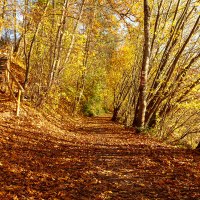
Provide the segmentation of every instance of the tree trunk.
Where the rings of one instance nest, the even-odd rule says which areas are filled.
[[[63,72],[66,67],[66,65],[68,62],[72,51],[75,43],[76,36],[76,32],[78,28],[79,24],[80,21],[82,16],[85,4],[85,0],[83,0],[79,11],[79,14],[74,26],[71,38],[71,41],[69,47],[67,51],[66,57],[63,64],[62,63],[62,67],[58,70],[58,72],[57,76],[60,76]]]
[[[111,120],[115,122],[117,121],[118,114],[120,109],[120,107],[115,107],[113,111],[113,115]]]
[[[141,130],[145,128],[145,124],[146,106],[146,94],[148,77],[148,73],[150,56],[150,11],[149,4],[148,0],[144,0],[144,40],[143,55],[143,59],[141,73],[139,91],[138,104],[137,111],[135,115],[134,124],[137,128],[139,130]]]
[[[6,6],[7,2],[6,0],[3,0],[2,4],[3,2],[2,8],[0,21],[1,19],[4,24],[4,19],[6,10]],[[2,36],[2,32],[3,24],[0,28],[0,41],[3,40]]]
[[[47,89],[46,93],[48,93],[48,90],[49,92],[51,88],[54,83],[55,79],[55,75],[57,71],[60,64],[61,55],[63,42],[63,36],[64,34],[66,21],[68,8],[69,1],[67,0],[65,0],[63,4],[63,7],[61,16],[60,23],[57,30],[56,37],[55,46],[53,52],[53,56],[51,65],[49,73],[49,77],[47,82]]]
[[[14,32],[14,50],[17,49],[17,7],[16,9],[17,5],[17,1],[15,0],[13,0],[13,5],[14,3],[13,8],[13,13],[14,27],[13,26]]]
[[[45,15],[50,2],[50,0],[48,0],[46,4],[42,15],[39,22],[38,23],[35,30],[33,37],[31,41],[30,46],[28,51],[26,51],[25,55],[26,71],[25,75],[24,88],[26,89],[27,84],[28,82],[30,70],[30,62],[33,49],[34,44],[36,40],[36,38],[38,34],[40,27],[42,23],[43,18]],[[27,48],[26,41],[25,43],[26,38],[25,37],[25,33],[24,35],[24,43],[25,41],[24,49]],[[28,5],[29,4],[25,5],[28,6]],[[25,32],[26,34],[26,31]]]

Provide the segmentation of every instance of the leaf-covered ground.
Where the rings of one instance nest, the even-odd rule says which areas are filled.
[[[108,117],[90,118],[73,121],[63,119],[62,122],[45,118],[42,114],[36,112],[30,108],[25,106],[19,118],[15,117],[13,112],[14,108],[14,104],[8,103],[0,103],[0,200],[6,200],[13,199],[26,200],[45,199],[60,200],[75,199],[79,200],[110,199],[140,200],[157,199],[200,200],[200,153],[190,150],[178,149],[142,135],[136,135],[133,130],[126,129],[121,125],[112,123]]]

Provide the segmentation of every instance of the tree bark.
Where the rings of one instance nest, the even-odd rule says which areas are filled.
[[[68,0],[65,0],[63,4],[62,12],[61,16],[60,23],[57,30],[56,37],[55,46],[53,52],[53,57],[49,73],[49,76],[47,85],[47,89],[46,94],[50,90],[54,82],[55,78],[55,74],[57,71],[58,66],[59,68],[60,63],[60,59],[61,59],[60,55],[62,51],[63,36],[64,34],[65,27],[67,15],[67,11],[69,2]]]
[[[140,81],[139,92],[137,111],[135,114],[134,125],[138,128],[136,129],[141,130],[145,128],[145,124],[146,106],[146,95],[148,76],[149,65],[150,55],[150,9],[148,0],[144,0],[144,40],[143,55],[143,59],[141,73]]]
[[[112,119],[111,120],[115,122],[117,121],[118,114],[120,109],[120,107],[116,107],[115,109],[114,107]]]

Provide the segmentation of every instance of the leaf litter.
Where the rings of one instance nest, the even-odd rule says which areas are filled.
[[[1,105],[0,122],[0,199],[5,200],[14,199],[12,200],[57,199],[76,199],[80,200],[97,199],[132,199],[136,200],[151,199],[200,199],[200,154],[194,150],[180,149],[163,143],[144,135],[138,135],[134,133],[133,129],[126,128],[119,124],[111,122],[109,117],[80,118],[73,121],[62,120],[56,121],[51,117],[47,115],[46,116],[25,105],[20,117],[15,117],[13,111],[15,105],[9,102]]]

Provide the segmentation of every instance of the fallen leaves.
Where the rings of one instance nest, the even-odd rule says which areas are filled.
[[[120,125],[110,122],[108,118],[89,118],[82,120],[82,124],[70,126],[59,125],[62,129],[55,127],[52,122],[42,118],[41,114],[33,114],[31,118],[23,116],[15,121],[14,119],[7,115],[0,119],[0,199],[5,200],[14,199],[18,200],[25,199],[98,199],[200,199],[200,155],[190,150],[176,149],[170,146],[161,143],[145,136],[137,135]],[[41,120],[42,122],[34,126],[33,120],[36,118],[35,122]]]

